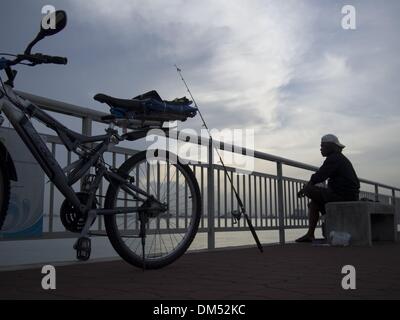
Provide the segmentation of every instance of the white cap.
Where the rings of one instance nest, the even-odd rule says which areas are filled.
[[[324,135],[321,139],[321,143],[333,143],[338,146],[344,149],[345,145],[341,144],[339,141],[338,137],[332,134],[326,134],[328,135]]]

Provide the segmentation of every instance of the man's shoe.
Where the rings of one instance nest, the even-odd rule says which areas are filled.
[[[305,235],[295,240],[295,242],[302,243],[310,243],[316,239],[313,237],[308,236],[310,235]]]

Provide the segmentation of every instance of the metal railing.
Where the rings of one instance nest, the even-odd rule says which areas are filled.
[[[202,137],[195,137],[188,135],[178,135],[178,139],[183,141],[197,144],[207,148],[207,162],[190,165],[198,181],[202,196],[203,204],[203,212],[199,232],[207,233],[208,249],[215,248],[215,236],[216,232],[249,230],[244,219],[235,224],[230,212],[239,209],[232,189],[221,165],[214,163],[214,147],[225,151],[243,155],[252,155],[256,159],[275,163],[276,175],[259,172],[238,172],[232,167],[226,167],[227,171],[254,225],[256,230],[279,230],[279,243],[285,244],[285,229],[308,228],[307,206],[306,199],[300,199],[295,196],[306,181],[284,176],[283,171],[284,166],[315,172],[318,168],[310,165],[265,153],[228,144]],[[17,92],[23,97],[38,105],[43,109],[65,115],[73,116],[82,120],[82,134],[91,135],[93,130],[93,122],[102,123],[101,117],[107,114],[98,111],[45,98],[22,92]],[[56,238],[75,237],[76,235],[65,231],[55,219],[63,199],[51,182],[47,186],[48,201],[45,205],[45,218],[44,232],[42,238]],[[362,191],[360,196],[399,206],[400,202],[395,196],[400,189],[380,183],[360,178],[361,183],[368,186],[372,186],[374,192]],[[122,147],[113,147],[108,154],[113,166],[119,166],[121,162],[138,151]],[[44,135],[48,145],[53,155],[58,158],[63,157],[66,165],[73,161],[70,151],[63,155],[57,154],[57,147],[61,142],[56,135]],[[98,192],[99,206],[103,205],[105,185],[101,185]],[[98,219],[97,226],[91,227],[99,231],[104,231],[102,219]],[[382,189],[388,191],[389,195],[381,194]],[[77,191],[80,187],[79,182],[74,185]]]

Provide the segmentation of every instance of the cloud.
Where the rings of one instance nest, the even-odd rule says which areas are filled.
[[[320,136],[329,132],[336,133],[348,146],[346,152],[360,167],[360,175],[397,184],[400,176],[398,171],[390,176],[380,169],[380,159],[387,155],[398,160],[400,143],[396,138],[400,114],[397,105],[400,97],[397,88],[400,65],[397,56],[400,46],[395,30],[400,26],[395,13],[400,4],[394,1],[387,1],[379,5],[372,1],[355,1],[358,29],[351,31],[341,29],[341,2],[288,1],[182,1],[172,0],[166,5],[161,1],[114,1],[112,7],[107,0],[75,2],[83,14],[82,18],[96,26],[101,23],[122,46],[131,48],[132,58],[143,62],[145,68],[137,70],[142,74],[143,87],[153,84],[164,94],[181,96],[182,88],[178,81],[174,81],[172,65],[177,63],[181,66],[195,96],[212,127],[251,127],[255,129],[257,149],[317,165],[322,161],[318,152]],[[195,119],[185,123],[195,127]],[[89,10],[95,5],[96,11]]]
[[[393,6],[398,6],[393,2],[385,2],[386,6],[378,10],[370,1],[355,4],[360,16],[358,29],[351,32],[342,30],[333,23],[327,23],[322,15],[316,20],[316,25],[325,27],[316,29],[313,33],[313,39],[309,48],[287,85],[280,88],[280,102],[277,119],[281,119],[279,127],[269,133],[272,141],[270,147],[277,153],[293,158],[293,154],[297,155],[301,161],[307,160],[318,165],[318,148],[320,135],[331,132],[336,133],[348,147],[344,150],[354,162],[359,175],[374,180],[380,180],[393,185],[398,185],[400,171],[392,165],[399,160],[400,141],[396,138],[400,129],[400,112],[397,106],[400,96],[397,88],[399,65],[397,54],[400,48],[400,41],[394,36],[397,23],[392,17]],[[334,9],[330,8],[322,8],[323,12]],[[313,148],[316,152],[312,155]]]
[[[71,63],[65,68],[50,66],[24,72],[18,80],[24,90],[104,111],[105,107],[92,101],[91,97],[98,92],[129,98],[147,90],[156,89],[167,99],[188,95],[173,67],[175,63],[179,65],[210,127],[223,128],[254,128],[256,134],[255,149],[316,165],[320,165],[319,140],[324,133],[335,133],[347,145],[346,152],[357,165],[360,176],[398,186],[400,174],[395,163],[400,157],[400,141],[396,137],[400,131],[399,90],[400,61],[398,57],[400,43],[397,33],[400,23],[397,16],[400,6],[399,1],[352,1],[357,13],[357,30],[342,30],[341,23],[343,1],[293,1],[239,0],[172,1],[73,0],[62,4],[69,13],[69,24],[64,32],[38,47],[45,54],[48,47],[52,48],[49,53],[68,56]],[[186,121],[183,125],[201,129],[201,123],[199,117]],[[10,41],[20,45],[27,40],[17,32]],[[37,78],[47,79],[44,86]],[[14,2],[8,1],[5,6],[12,6]],[[57,81],[49,81],[57,75]]]
[[[277,89],[289,81],[293,65],[305,49],[304,41],[307,37],[306,26],[302,27],[303,12],[294,9],[300,6],[292,0],[285,4],[269,1],[201,1],[169,1],[167,7],[163,1],[142,2],[132,1],[115,1],[112,6],[108,1],[91,1],[79,2],[82,18],[94,24],[101,22],[112,29],[119,42],[129,42],[133,51],[138,41],[144,41],[140,46],[145,50],[150,73],[154,74],[155,70],[151,68],[151,61],[162,61],[170,67],[176,62],[181,66],[200,100],[206,112],[216,104],[223,105],[227,111],[241,113],[249,111],[258,114],[258,122],[264,125],[275,126],[275,110],[278,104]],[[166,84],[165,74],[160,74],[163,82],[157,83],[161,90],[179,92]],[[91,6],[96,6],[96,11],[90,11]],[[133,53],[138,60],[144,58]]]

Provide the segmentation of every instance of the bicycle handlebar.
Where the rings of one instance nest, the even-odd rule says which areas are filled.
[[[68,59],[66,57],[54,56],[50,56],[49,59],[49,63],[58,64],[66,65],[68,63]]]
[[[7,83],[13,87],[13,82],[16,76],[17,71],[11,69],[12,66],[19,64],[24,64],[30,66],[34,66],[38,64],[60,64],[64,65],[68,62],[67,58],[63,57],[56,56],[44,55],[40,53],[34,54],[24,54],[16,55],[16,58],[14,60],[10,60],[0,57],[0,71],[4,69],[8,77]],[[22,63],[23,61],[27,61],[31,64]],[[2,54],[5,55],[10,55],[8,54]]]
[[[21,54],[16,56],[16,59],[9,61],[7,61],[7,66],[9,67],[20,63],[23,61],[27,61],[31,63],[30,66],[34,66],[38,64],[60,64],[64,65],[68,62],[67,58],[63,57],[46,55],[39,53],[35,53],[37,54]]]
[[[37,54],[28,54],[18,55],[17,58],[18,59],[26,60],[32,63],[33,65],[45,63],[43,64],[63,64],[63,65],[67,64],[67,58],[63,57],[56,56],[44,55],[40,53],[35,53]]]
[[[67,58],[58,56],[53,56],[38,54],[33,55],[36,56],[33,58],[42,62],[40,63],[55,64],[62,64],[64,65],[68,63]]]

